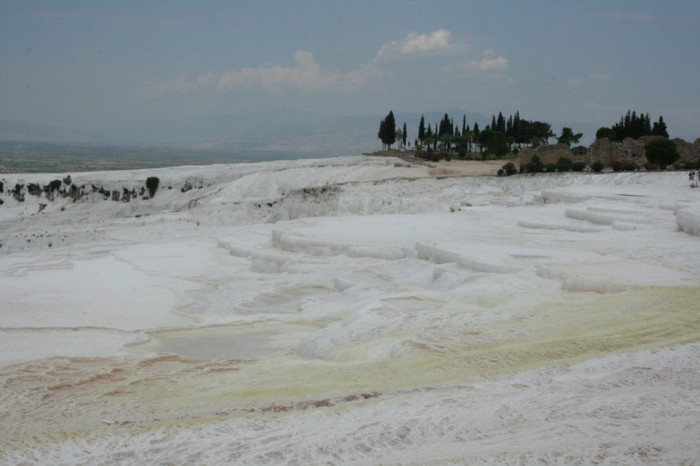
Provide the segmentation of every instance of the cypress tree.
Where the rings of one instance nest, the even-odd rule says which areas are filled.
[[[422,143],[424,140],[426,136],[425,125],[423,116],[421,116],[421,118],[418,131],[418,140]]]
[[[396,126],[393,111],[390,111],[386,118],[380,123],[380,127],[378,135],[382,142],[384,144],[389,148],[396,140]]]
[[[660,116],[658,122],[654,122],[652,132],[651,134],[656,135],[662,136],[667,138],[669,137],[665,123],[662,116]]]
[[[505,120],[502,114],[503,113],[499,111],[498,118],[496,122],[496,127],[491,129],[494,129],[495,131],[499,131],[505,134],[506,130]]]
[[[448,115],[446,114],[445,114],[442,121],[440,123],[438,134],[439,137],[447,135],[452,135],[453,129],[453,127],[450,119]]]
[[[477,121],[476,123],[475,121],[472,133],[472,140],[475,144],[479,144],[479,139],[480,129]]]
[[[378,133],[378,137],[382,142],[382,149],[384,149],[386,144],[385,142],[386,134],[386,121],[385,119],[380,122],[380,125]]]

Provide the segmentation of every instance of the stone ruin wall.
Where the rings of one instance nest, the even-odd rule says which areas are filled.
[[[536,147],[527,147],[520,150],[518,158],[518,163],[521,167],[531,162],[533,156],[538,155],[544,165],[550,164],[556,164],[561,157],[574,160],[575,156],[568,144],[554,144],[550,145],[543,145]]]
[[[673,140],[676,144],[677,149],[680,156],[680,161],[686,161],[695,160],[700,158],[700,138],[697,138],[692,144],[678,138],[674,138]]]
[[[611,142],[606,138],[595,140],[589,148],[587,158],[587,163],[590,164],[596,161],[601,161],[605,167],[609,167],[615,162],[621,162],[623,165],[632,163],[642,168],[647,162],[645,155],[645,146],[653,140],[661,138],[661,136],[644,136],[636,140],[629,138],[624,139],[622,143]],[[692,144],[678,138],[671,140],[675,143],[680,156],[679,161],[683,161],[694,160],[700,157],[700,138],[696,139],[694,143]]]
[[[645,156],[645,145],[662,136],[644,136],[638,139],[626,138],[622,143],[612,142],[605,138],[596,140],[589,146],[585,160],[587,166],[597,161],[601,161],[605,167],[611,167],[614,162],[619,162],[625,165],[633,164],[640,168],[648,162]],[[550,164],[556,164],[561,156],[575,161],[575,155],[567,144],[553,144],[534,147],[521,148],[518,159],[518,165],[523,166],[531,162],[533,156],[538,155],[544,165]],[[674,142],[680,155],[680,162],[700,159],[700,138],[696,139],[692,144],[675,137]]]

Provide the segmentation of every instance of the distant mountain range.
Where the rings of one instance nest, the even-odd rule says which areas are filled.
[[[0,119],[0,140],[24,140],[50,142],[91,142],[89,135],[81,131],[50,125]]]
[[[170,145],[201,150],[219,150],[290,151],[315,155],[355,155],[380,149],[381,144],[377,136],[380,121],[385,118],[385,114],[330,118],[322,115],[304,115],[297,119],[287,117],[277,122],[272,120],[263,124],[255,124],[264,120],[264,116],[251,117],[245,125],[240,125],[223,117],[213,117],[204,121],[190,121],[173,124],[172,137],[165,140],[152,140],[147,132],[131,141],[120,141],[110,140],[85,130],[71,129],[50,125],[4,120],[0,120],[0,140],[85,143]],[[439,112],[411,113],[395,112],[395,120],[399,129],[406,122],[408,138],[412,143],[416,137],[420,118],[424,116],[426,125],[435,126],[447,113],[461,129],[464,114],[469,127],[473,127],[475,120],[482,129],[491,122],[491,116],[455,109]],[[593,141],[597,127],[587,124],[550,122],[555,133],[560,134],[562,126],[569,126],[576,132],[584,132],[581,144],[588,145]],[[158,134],[167,134],[168,126],[159,129]],[[264,132],[258,128],[266,128]]]

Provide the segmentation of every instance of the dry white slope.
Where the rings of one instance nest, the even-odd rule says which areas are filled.
[[[0,381],[0,460],[4,463],[338,463],[692,463],[700,460],[700,357],[700,190],[689,190],[682,173],[562,174],[531,176],[434,178],[428,168],[391,159],[349,158],[134,171],[71,174],[73,183],[113,191],[140,190],[148,176],[159,176],[160,187],[154,198],[115,202],[95,192],[77,202],[27,195],[21,203],[5,192],[0,210]],[[56,175],[1,175],[6,191],[16,184],[48,184]]]

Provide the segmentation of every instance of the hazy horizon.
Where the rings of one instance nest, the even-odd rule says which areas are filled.
[[[553,131],[560,133],[560,122],[598,127],[610,125],[629,109],[650,114],[654,121],[662,114],[672,136],[694,141],[700,124],[700,98],[697,89],[700,61],[694,48],[700,41],[700,6],[694,2],[631,1],[570,3],[448,2],[405,1],[334,3],[315,0],[292,4],[285,2],[179,2],[175,4],[65,1],[55,2],[0,1],[0,120],[57,127],[92,141],[128,143],[199,143],[276,131],[287,126],[302,125],[307,132],[320,122],[347,117],[436,112],[457,108],[489,118],[500,111],[506,115],[519,111],[525,118],[553,123]],[[409,123],[409,139],[416,129]]]

